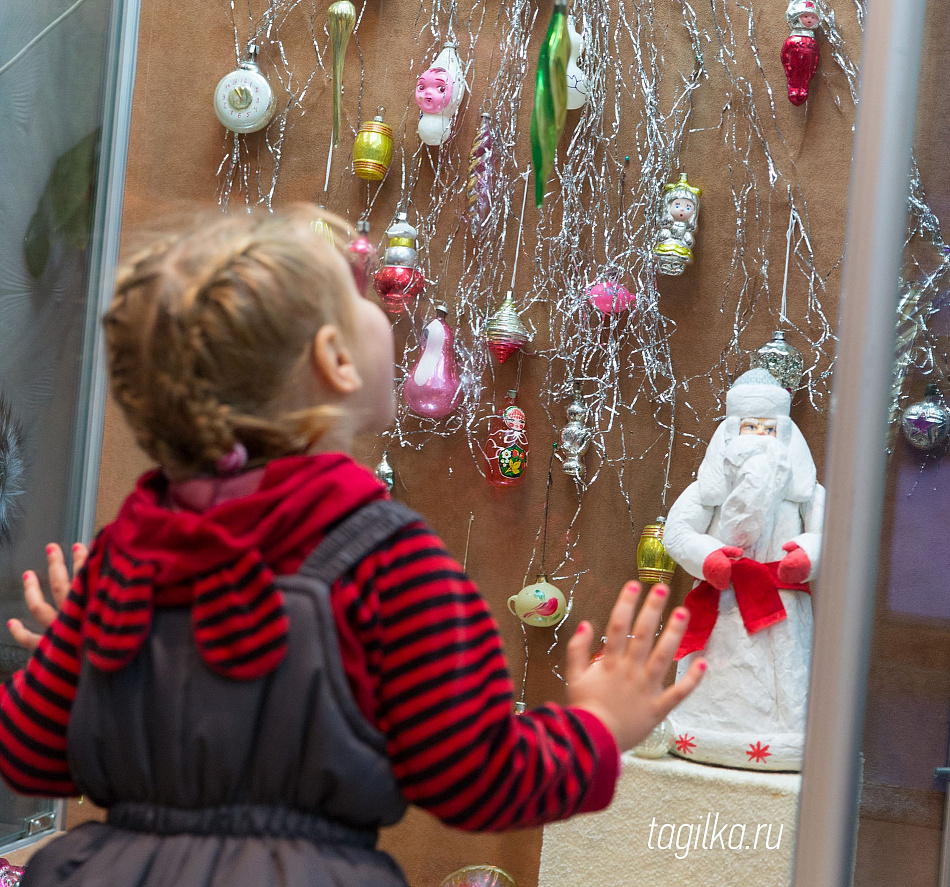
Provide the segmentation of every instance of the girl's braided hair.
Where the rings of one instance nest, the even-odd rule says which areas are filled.
[[[186,233],[164,237],[133,257],[119,272],[115,297],[104,319],[111,389],[141,447],[169,472],[181,476],[213,472],[216,461],[231,452],[238,441],[246,447],[251,465],[281,456],[306,452],[326,431],[337,414],[333,407],[294,403],[294,379],[301,364],[309,359],[316,331],[329,322],[352,334],[352,321],[343,295],[354,284],[341,249],[348,240],[344,221],[312,206],[298,206],[278,215],[264,214],[202,218]]]

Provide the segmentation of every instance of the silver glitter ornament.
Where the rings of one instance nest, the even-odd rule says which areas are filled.
[[[594,432],[584,424],[587,412],[581,394],[579,386],[575,386],[574,393],[574,399],[567,409],[568,424],[561,429],[559,437],[559,443],[560,449],[563,454],[562,469],[567,474],[578,479],[583,479],[586,472],[585,464],[580,460],[588,447]]]
[[[513,293],[509,289],[501,305],[489,319],[486,326],[486,336],[489,349],[502,364],[532,338],[530,333],[521,320],[513,301]]]
[[[935,384],[928,384],[924,400],[911,405],[904,411],[901,421],[901,428],[908,442],[915,448],[926,451],[932,450],[944,443],[950,433],[950,412],[942,401],[938,388]]]
[[[651,732],[649,736],[632,750],[634,755],[641,758],[656,759],[668,754],[675,738],[673,728],[669,720],[665,717]]]
[[[384,450],[381,460],[376,466],[374,470],[375,477],[381,482],[386,485],[388,493],[392,493],[394,485],[394,472],[388,460],[388,450]]]
[[[801,382],[804,366],[802,354],[797,348],[786,341],[784,331],[778,329],[769,341],[751,353],[750,360],[750,369],[761,368],[770,372],[793,397]]]

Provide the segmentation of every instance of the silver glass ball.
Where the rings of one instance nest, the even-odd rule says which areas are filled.
[[[927,395],[924,400],[911,405],[904,412],[901,419],[901,427],[905,437],[912,446],[921,450],[930,451],[944,443],[950,434],[950,411],[942,402],[935,386],[928,386]]]

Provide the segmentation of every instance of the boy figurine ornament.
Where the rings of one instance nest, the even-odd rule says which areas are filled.
[[[753,369],[739,377],[726,396],[726,418],[715,431],[694,483],[677,499],[670,512],[662,539],[669,555],[699,581],[684,601],[692,617],[677,654],[679,673],[685,672],[693,658],[702,655],[709,663],[708,675],[698,690],[671,715],[675,736],[673,753],[690,760],[744,769],[798,771],[801,767],[813,625],[809,582],[818,571],[825,494],[804,436],[789,417],[790,395],[766,369]]]
[[[809,82],[817,70],[819,59],[819,48],[814,29],[822,24],[822,15],[815,0],[790,0],[785,17],[792,31],[783,46],[781,58],[788,82],[788,97],[792,104],[799,106],[805,103],[808,97]]]
[[[661,227],[653,254],[657,261],[657,271],[662,274],[675,276],[683,273],[687,264],[691,263],[693,259],[694,232],[697,224],[701,189],[689,185],[686,174],[682,172],[677,182],[667,184],[664,189],[663,204],[660,219]]]

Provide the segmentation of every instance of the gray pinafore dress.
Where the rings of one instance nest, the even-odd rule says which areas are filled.
[[[384,737],[360,714],[345,679],[329,597],[330,586],[400,528],[420,517],[388,499],[365,506],[332,529],[295,576],[278,578],[290,624],[287,656],[274,672],[258,680],[236,681],[215,674],[204,665],[194,644],[189,607],[156,608],[151,633],[136,658],[124,669],[106,674],[84,662],[68,729],[68,754],[76,787],[108,811],[107,823],[86,823],[40,849],[27,866],[21,887],[344,887],[405,887],[405,878],[391,857],[375,849],[377,828],[398,822],[406,807],[385,752]]]

